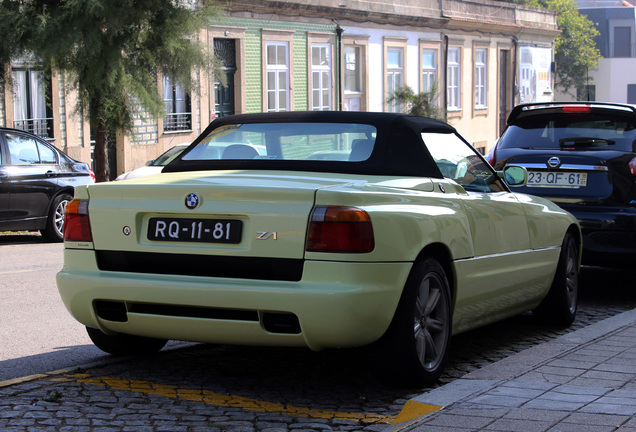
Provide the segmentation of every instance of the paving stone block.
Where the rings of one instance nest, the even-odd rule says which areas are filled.
[[[549,429],[549,428],[553,423],[535,420],[505,419],[499,419],[482,429],[485,431],[497,431],[508,432],[512,431],[535,432],[543,432]]]
[[[569,415],[563,422],[586,425],[594,426],[592,425],[618,427],[626,422],[630,418],[629,416],[613,415],[597,413],[592,414],[590,413],[576,412]]]
[[[490,418],[477,417],[462,415],[456,415],[451,411],[434,417],[427,425],[436,426],[442,426],[448,428],[447,430],[455,430],[455,428],[476,428],[480,429],[485,427],[494,420]]]
[[[519,409],[512,410],[504,416],[501,417],[504,418],[530,420],[534,420],[546,422],[553,424],[564,419],[570,415],[570,413],[565,411],[543,410],[521,408]]]
[[[531,398],[523,397],[501,396],[489,394],[488,393],[483,395],[478,396],[472,399],[473,403],[485,406],[498,407],[503,407],[514,408],[519,407],[531,400]]]

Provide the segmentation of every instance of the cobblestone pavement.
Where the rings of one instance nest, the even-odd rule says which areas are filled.
[[[71,371],[63,371],[0,387],[0,431],[110,431],[214,431],[242,432],[335,431],[384,431],[410,398],[428,391],[424,389],[399,389],[383,386],[365,367],[365,350],[335,350],[316,353],[301,349],[204,345],[193,344],[148,358],[124,359]],[[528,313],[476,331],[454,337],[450,363],[438,387],[448,383],[472,371],[548,340],[636,307],[636,290],[630,287],[625,273],[585,269],[582,273],[582,292],[579,316],[570,329],[558,329],[541,325]]]

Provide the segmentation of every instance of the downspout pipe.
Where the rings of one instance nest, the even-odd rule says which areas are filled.
[[[337,100],[338,111],[342,111],[343,107],[343,99],[342,66],[342,35],[344,31],[337,22],[336,24],[336,28],[337,48],[338,52],[337,59]]]
[[[517,83],[517,66],[519,61],[518,56],[518,39],[513,35],[512,42],[513,46],[512,71],[512,104],[510,110],[516,105],[519,90]]]
[[[444,43],[443,51],[444,50],[443,66],[444,88],[439,90],[441,91],[442,109],[444,113],[444,118],[447,119],[448,117],[448,90],[447,92],[448,84],[447,80],[448,78],[448,58],[449,40],[449,36],[445,33],[443,37]]]

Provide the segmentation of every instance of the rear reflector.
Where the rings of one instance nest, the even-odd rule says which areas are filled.
[[[330,206],[316,206],[312,212],[308,232],[306,250],[312,252],[366,253],[371,252],[374,248],[374,239],[372,223],[369,214],[364,210],[352,207]]]
[[[633,176],[636,176],[636,157],[629,162],[629,166],[630,172]]]
[[[75,199],[67,204],[66,209],[64,227],[64,241],[88,242],[92,242],[92,237],[89,217],[88,212],[88,200],[83,200]]]

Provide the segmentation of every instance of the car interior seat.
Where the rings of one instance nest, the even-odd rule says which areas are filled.
[[[253,147],[248,145],[242,144],[232,144],[225,148],[222,154],[222,159],[253,159],[258,155],[258,151]]]
[[[374,144],[374,139],[356,139],[352,141],[352,148],[351,152],[349,156],[349,161],[363,161],[369,158],[372,152]]]

